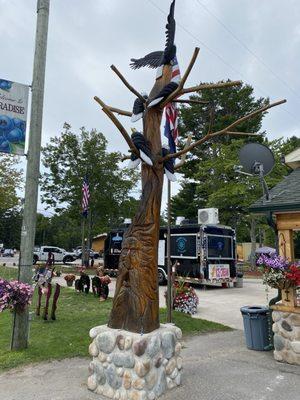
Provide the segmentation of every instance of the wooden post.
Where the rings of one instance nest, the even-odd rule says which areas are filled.
[[[38,196],[38,190],[40,167],[43,107],[47,41],[50,0],[37,0],[37,18],[34,61],[32,88],[31,115],[30,120],[29,139],[27,163],[25,191],[25,198],[21,236],[20,253],[19,274],[19,280],[26,283],[31,283],[32,279],[32,271],[33,253],[36,225],[36,219]],[[18,313],[14,312],[13,330],[11,344],[11,349],[16,350],[24,349],[28,347],[29,322],[29,312],[27,306],[25,311]]]
[[[173,283],[172,276],[171,253],[171,215],[170,211],[171,203],[171,183],[168,179],[168,184],[167,188],[168,194],[168,220],[167,241],[167,280],[168,278],[167,287],[167,322],[170,323],[172,322],[172,310],[173,306],[172,287]]]
[[[286,258],[291,262],[295,261],[294,254],[294,253],[293,230],[289,229],[283,230],[282,229],[278,231],[279,249],[279,254],[285,258]]]

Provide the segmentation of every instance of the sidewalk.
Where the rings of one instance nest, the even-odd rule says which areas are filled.
[[[243,333],[238,331],[192,336],[186,340],[182,353],[184,365],[182,385],[161,397],[161,400],[263,400],[298,400],[300,391],[300,367],[277,363],[273,358],[272,352],[259,352],[247,350],[244,342]],[[5,400],[93,400],[106,398],[87,391],[86,383],[90,358],[75,358],[67,360],[44,363],[20,369],[12,370],[0,376],[0,393]]]

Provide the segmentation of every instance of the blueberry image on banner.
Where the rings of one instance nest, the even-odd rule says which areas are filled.
[[[14,118],[13,120],[14,126],[20,129],[25,133],[26,129],[26,125],[25,121],[22,120],[18,118]]]
[[[10,153],[10,146],[9,142],[5,139],[6,140],[2,141],[2,144],[0,141],[0,152]]]
[[[27,85],[9,81],[4,79],[0,79],[0,152],[2,152],[20,155],[24,155],[25,142],[26,126],[27,116],[28,100],[29,86]]]
[[[6,135],[7,139],[10,143],[18,143],[23,141],[25,137],[22,130],[18,128],[14,128]]]
[[[0,89],[7,91],[9,91],[10,90],[12,86],[12,82],[6,80],[0,79]]]
[[[8,132],[9,131],[14,127],[13,120],[9,117],[5,115],[0,115],[0,131]]]

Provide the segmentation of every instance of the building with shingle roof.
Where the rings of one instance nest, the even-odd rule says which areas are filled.
[[[293,261],[295,260],[294,243],[294,231],[300,230],[300,148],[298,148],[285,157],[285,163],[291,167],[293,171],[274,187],[269,192],[269,200],[266,200],[264,195],[249,207],[249,212],[256,214],[264,214],[275,217],[278,233],[279,251],[281,255]]]

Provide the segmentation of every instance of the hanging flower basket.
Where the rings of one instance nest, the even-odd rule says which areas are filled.
[[[297,302],[296,291],[297,286],[300,286],[300,264],[290,263],[282,257],[279,256],[274,253],[270,255],[261,255],[257,260],[257,266],[262,270],[263,274],[263,282],[269,286],[276,289],[280,289],[282,292],[282,303],[285,305],[295,307],[293,306],[297,306]]]

